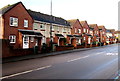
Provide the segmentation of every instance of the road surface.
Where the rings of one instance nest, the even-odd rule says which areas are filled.
[[[100,48],[93,49],[84,51],[75,52],[64,54],[53,56],[46,57],[33,59],[21,61],[8,63],[3,64],[3,77],[0,79],[113,79],[117,77],[119,67],[118,69],[118,46],[116,43],[115,45],[111,45]]]

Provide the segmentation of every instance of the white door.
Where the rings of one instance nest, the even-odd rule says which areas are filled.
[[[29,37],[28,36],[24,36],[23,39],[23,49],[25,49],[29,48]]]
[[[90,44],[90,42],[91,38],[89,36],[88,40],[88,44]]]
[[[79,39],[79,44],[81,44],[81,39]]]

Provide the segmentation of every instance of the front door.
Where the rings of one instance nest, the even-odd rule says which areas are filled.
[[[91,38],[89,36],[88,40],[88,44],[92,43],[91,42]]]
[[[28,36],[24,36],[23,39],[23,49],[25,49],[29,48],[29,37]]]

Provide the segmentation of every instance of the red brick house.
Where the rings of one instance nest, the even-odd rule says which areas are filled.
[[[116,42],[115,35],[115,29],[106,29],[106,36],[107,36],[106,40],[108,44],[112,44]]]
[[[31,48],[35,48],[33,47],[38,46],[39,51],[41,47],[41,40],[42,36],[40,32],[37,32],[33,31],[33,20],[32,18],[27,11],[25,7],[22,3],[23,2],[18,2],[18,3],[11,5],[6,6],[1,9],[0,8],[0,12],[2,12],[0,17],[1,21],[0,24],[2,25],[1,27],[0,38],[3,40],[2,45],[2,57],[8,57],[24,55],[33,53],[33,49]]]
[[[93,28],[93,32],[90,32],[90,35],[92,33],[93,38],[92,42],[94,42],[92,43],[97,45],[99,41],[100,43],[100,39],[99,32],[100,34],[99,29],[97,24],[89,24],[89,26],[92,30]]]
[[[98,26],[99,30],[100,34],[99,32],[100,38],[100,42],[104,44],[102,45],[106,45],[106,38],[107,38],[106,34],[106,30],[105,26],[101,25],[102,26]]]
[[[71,42],[69,43],[75,46],[73,47],[77,47],[76,46],[81,44],[82,42],[82,33],[83,33],[82,29],[82,25],[80,23],[79,19],[74,19],[72,20],[68,20],[69,23],[70,21],[71,29],[71,35],[68,35],[67,37],[67,41]]]
[[[91,47],[92,45],[92,37],[93,37],[90,33],[90,28],[87,22],[88,21],[80,21],[81,24],[83,28],[82,27],[83,31],[82,29],[83,32],[82,37],[82,43],[85,44],[85,47]]]

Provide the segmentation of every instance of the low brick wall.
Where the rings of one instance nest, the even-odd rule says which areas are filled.
[[[27,49],[15,49],[11,46],[9,46],[9,44],[7,40],[2,40],[2,58],[13,57],[17,56],[21,56],[25,55],[32,54],[34,53],[34,49],[33,48]]]
[[[91,45],[87,45],[86,48],[91,48],[93,46]]]
[[[70,50],[74,49],[74,46],[57,46],[56,49],[56,51],[61,51]]]
[[[93,44],[92,47],[97,47],[97,45]]]
[[[81,48],[85,48],[85,46],[81,45],[77,45],[76,49],[77,47],[77,49]]]

